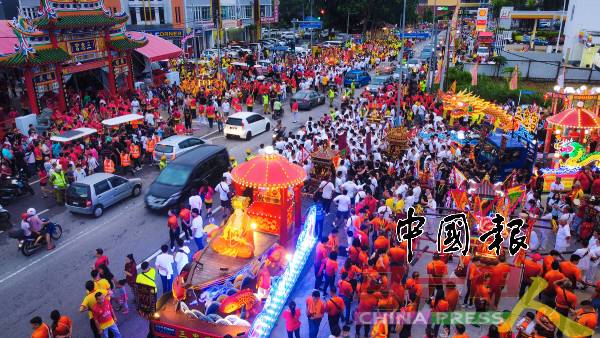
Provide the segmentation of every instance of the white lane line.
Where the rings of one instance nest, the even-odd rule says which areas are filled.
[[[211,141],[222,138],[226,138],[225,137],[224,135],[218,135],[220,136],[216,136],[208,139],[207,140]]]
[[[49,211],[51,209],[47,209],[40,211],[38,214],[38,216],[43,214]]]
[[[151,261],[161,253],[161,250],[160,249],[156,251],[151,255],[147,258],[143,260],[140,264],[138,264],[136,268],[139,270],[141,269],[141,264],[146,261],[150,263]],[[223,207],[219,206],[213,209],[213,215],[217,213]],[[183,238],[185,234],[183,233],[181,233],[179,237],[179,238]],[[1,280],[0,283],[1,285]]]
[[[110,223],[120,215],[116,213],[116,215],[106,221],[102,223],[82,231],[76,235],[63,242],[59,245],[57,245],[55,249],[47,253],[41,257],[36,259],[18,270],[5,277],[0,280],[0,284],[1,284],[33,266],[34,265],[51,256],[61,251],[66,248],[72,243],[104,226],[109,223]],[[126,206],[125,209],[129,208],[129,206]],[[44,212],[49,211],[46,209]]]

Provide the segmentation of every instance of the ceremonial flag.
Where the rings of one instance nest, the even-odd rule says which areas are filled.
[[[467,180],[465,175],[459,170],[455,167],[453,167],[450,178],[451,178],[452,182],[454,182],[455,183],[457,188],[460,189],[461,187],[466,181]]]
[[[525,185],[520,185],[508,189],[507,191],[508,203],[509,203],[508,208],[508,212],[509,214],[513,212],[516,207],[522,202],[526,195],[525,196],[526,189]]]
[[[443,68],[443,64],[444,58],[440,58],[438,61],[437,70],[436,75],[434,79],[434,84],[439,84],[441,80],[441,76],[443,71],[442,66]]]
[[[454,202],[456,209],[463,211],[466,210],[466,207],[468,203],[468,197],[466,192],[462,190],[454,189],[450,191],[450,193],[451,197]]]
[[[473,86],[477,86],[478,78],[478,70],[479,62],[476,62],[472,69],[471,70],[472,81],[471,84]]]
[[[515,65],[510,82],[509,83],[509,89],[512,90],[516,90],[518,86],[518,65]]]
[[[457,86],[456,80],[454,80],[450,87],[450,91],[453,93],[456,93],[456,84]]]

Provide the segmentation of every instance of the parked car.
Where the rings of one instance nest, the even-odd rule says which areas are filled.
[[[291,99],[291,103],[298,102],[299,109],[304,110],[309,110],[316,106],[321,105],[325,103],[325,95],[314,90],[301,90],[294,94]]]
[[[150,209],[163,211],[173,206],[179,206],[181,201],[187,202],[190,195],[197,193],[200,186],[205,182],[213,187],[220,182],[223,174],[228,170],[229,162],[229,156],[226,148],[222,146],[205,144],[190,151],[181,156],[165,167],[150,186],[145,197],[145,205]]]
[[[251,112],[240,112],[231,115],[228,117],[224,127],[224,134],[226,138],[230,138],[234,136],[248,140],[261,133],[270,130],[271,124],[270,120],[260,114]]]
[[[72,183],[67,189],[65,193],[66,201],[66,207],[71,213],[92,214],[96,217],[101,217],[105,209],[131,196],[135,197],[141,194],[142,182],[140,178],[132,178],[128,179],[117,175],[106,173],[97,173],[86,177],[83,180]]]
[[[371,83],[366,87],[366,91],[367,90],[374,94],[378,93],[381,88],[385,88],[386,87],[393,82],[391,76],[387,75],[382,75],[384,76],[377,76],[373,77]]]
[[[381,75],[388,74],[386,75],[392,74],[394,69],[394,65],[390,62],[381,62],[375,69],[376,74]]]
[[[429,61],[433,55],[433,51],[429,50],[423,50],[420,55],[420,59],[422,60]]]
[[[407,60],[406,66],[410,69],[416,68],[420,67],[421,63],[421,61],[415,58]]]
[[[323,43],[323,47],[340,47],[344,44],[343,43],[342,41],[334,40],[328,40]]]
[[[345,87],[350,87],[352,82],[354,81],[356,87],[361,87],[369,84],[371,80],[370,76],[366,71],[360,70],[350,70],[345,74],[343,83]]]
[[[198,137],[182,135],[174,135],[164,139],[160,141],[156,144],[155,149],[153,156],[153,160],[157,162],[159,161],[164,154],[167,158],[167,163],[173,160],[182,154],[200,145],[207,143],[207,142]]]

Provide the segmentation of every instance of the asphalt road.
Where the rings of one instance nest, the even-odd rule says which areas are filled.
[[[93,268],[95,249],[101,246],[109,258],[111,271],[119,279],[124,278],[123,268],[126,254],[133,253],[138,263],[155,257],[160,246],[168,242],[168,233],[166,225],[166,215],[153,213],[145,209],[143,197],[148,187],[159,172],[156,168],[146,166],[135,175],[143,180],[143,190],[141,196],[128,199],[106,210],[101,218],[73,214],[56,205],[52,197],[43,199],[39,192],[39,184],[33,183],[37,195],[20,198],[5,207],[11,212],[13,223],[17,222],[20,214],[30,207],[35,207],[42,215],[63,226],[63,236],[57,243],[57,248],[49,252],[42,250],[29,257],[24,257],[17,249],[17,242],[7,236],[6,232],[0,233],[0,297],[5,305],[0,308],[1,337],[28,337],[31,333],[29,319],[38,314],[48,323],[50,310],[57,309],[72,318],[74,337],[91,337],[87,314],[78,312],[79,305],[85,295],[84,282],[90,279],[89,271]],[[245,156],[245,149],[250,148],[255,152],[260,144],[271,145],[273,132],[267,132],[256,136],[249,141],[225,139],[223,135],[204,126],[196,125],[195,135],[203,137],[213,143],[226,146],[230,154],[241,162]],[[145,337],[148,323],[136,315],[134,310],[127,315],[119,314],[119,327],[124,337]],[[293,123],[287,102],[282,124],[290,131],[300,127],[311,116],[316,120],[329,111],[327,104],[299,113],[299,123]]]

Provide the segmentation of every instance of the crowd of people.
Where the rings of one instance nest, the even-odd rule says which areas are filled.
[[[423,243],[434,237],[439,219],[458,207],[447,192],[458,187],[452,170],[460,170],[467,178],[479,181],[498,175],[499,168],[476,161],[474,146],[457,146],[449,136],[450,129],[472,130],[468,119],[450,127],[442,118],[443,107],[439,97],[425,91],[426,66],[407,77],[400,92],[395,84],[380,89],[378,93],[355,93],[355,84],[344,90],[340,81],[349,69],[373,69],[378,63],[397,59],[398,41],[388,38],[370,40],[347,49],[329,48],[302,59],[287,56],[274,59],[264,78],[250,70],[229,65],[228,72],[209,81],[202,80],[198,66],[182,63],[173,66],[182,74],[181,86],[164,84],[108,100],[102,95],[69,95],[70,108],[65,113],[54,109],[51,128],[41,133],[33,128],[25,135],[16,131],[5,136],[0,167],[4,176],[19,172],[30,177],[39,176],[43,194],[54,192],[57,203],[62,204],[68,184],[99,171],[136,175],[144,163],[157,162],[152,153],[157,141],[172,134],[193,133],[193,121],[221,130],[228,114],[261,106],[266,114],[282,109],[287,97],[302,89],[311,89],[341,97],[330,102],[329,114],[309,120],[296,131],[277,135],[272,146],[290,161],[304,167],[309,180],[318,180],[313,190],[306,188],[317,207],[317,244],[314,256],[314,290],[306,300],[305,315],[294,300],[282,314],[289,337],[298,336],[302,321],[307,320],[310,338],[317,336],[326,315],[331,336],[349,336],[386,337],[394,333],[407,338],[417,333],[410,321],[401,324],[362,320],[361,313],[396,311],[412,315],[425,308],[437,313],[474,308],[477,312],[511,309],[501,302],[513,261],[503,253],[494,265],[476,256],[457,256],[427,252]],[[596,279],[600,234],[587,210],[596,205],[600,186],[600,176],[587,168],[577,176],[574,190],[568,192],[558,179],[547,197],[541,190],[541,179],[525,170],[515,171],[503,188],[527,184],[525,204],[514,213],[539,221],[531,234],[529,256],[523,260],[522,295],[538,275],[549,283],[541,295],[542,302],[585,326],[596,329],[600,304],[600,283]],[[228,216],[231,178],[227,172],[216,187],[204,186],[185,203],[168,212],[167,222],[170,244],[162,246],[153,268],[149,262],[142,262],[139,272],[132,254],[127,256],[122,279],[116,278],[102,249],[96,249],[97,258],[85,287],[86,295],[79,310],[87,312],[93,337],[121,337],[116,321],[118,312],[127,313],[129,301],[135,301],[135,283],[141,283],[158,289],[156,277],[160,276],[163,293],[171,291],[173,281],[193,256],[188,243],[193,239],[199,251],[206,245],[205,224],[214,223],[211,212],[215,193]],[[517,327],[490,325],[486,337],[552,337],[561,335],[554,314],[540,310],[524,314]],[[397,239],[395,221],[405,217],[411,208],[428,217],[425,238],[413,245],[417,260],[431,258],[423,273],[407,261],[407,243]],[[328,148],[339,154],[330,177],[314,177],[310,154]],[[35,332],[54,331],[56,336],[70,336],[70,320],[56,311],[51,314],[52,325],[44,324],[40,316],[30,320]],[[50,136],[81,126],[94,127],[99,133],[68,145],[50,142]],[[408,131],[408,147],[400,156],[390,157],[386,135],[394,127],[405,127]],[[468,337],[465,325],[426,325],[425,337]],[[131,113],[143,114],[143,122],[108,130],[100,124],[103,119]],[[37,222],[35,212],[23,215],[24,230]],[[574,293],[578,287],[594,287],[594,295]],[[420,130],[433,134],[429,140],[422,139]],[[456,259],[459,265],[452,272],[451,267]],[[232,157],[231,168],[238,162]],[[460,279],[445,279],[453,275]]]

